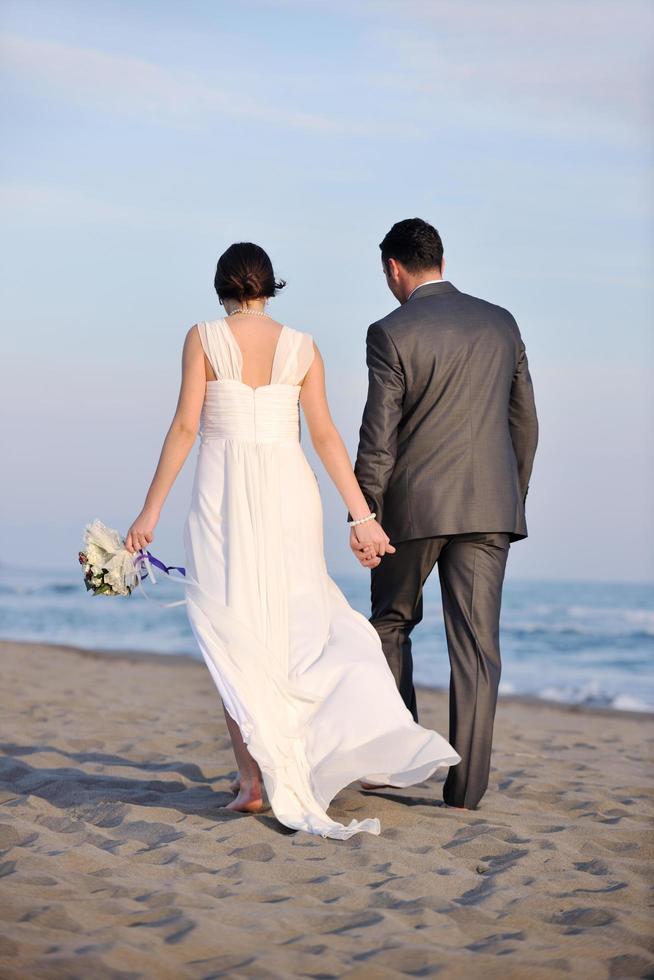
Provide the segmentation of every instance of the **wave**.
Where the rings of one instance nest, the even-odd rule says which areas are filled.
[[[561,703],[585,705],[595,707],[606,707],[618,710],[626,710],[644,712],[654,711],[654,705],[648,703],[632,694],[625,692],[612,694],[602,689],[598,682],[592,681],[587,684],[574,687],[549,686],[539,691],[537,696],[544,699]]]
[[[600,631],[595,624],[584,625],[580,624],[553,623],[549,624],[528,621],[519,623],[511,623],[503,622],[501,628],[503,633],[519,637],[577,636],[605,642],[622,639],[642,640],[646,642],[654,640],[654,626],[650,629],[629,629],[621,628],[620,624],[616,624],[612,627],[604,623]]]
[[[565,686],[549,686],[535,692],[528,692],[517,687],[512,683],[501,680],[499,690],[500,695],[514,695],[519,696],[527,694],[545,700],[559,703],[581,705],[591,707],[604,707],[616,710],[644,712],[654,712],[654,705],[628,692],[612,693],[602,689],[598,681],[591,681],[585,684]]]
[[[80,577],[80,581],[75,583],[55,582],[39,585],[29,585],[20,583],[10,584],[4,583],[0,584],[0,596],[35,596],[52,595],[77,594],[84,598],[83,587],[83,582]]]

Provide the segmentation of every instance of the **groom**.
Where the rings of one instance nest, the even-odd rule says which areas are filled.
[[[465,293],[443,277],[443,244],[436,229],[417,217],[394,224],[380,245],[383,271],[389,288],[401,306],[369,327],[366,340],[369,387],[361,428],[355,473],[368,502],[396,549],[396,553],[367,561],[352,530],[349,543],[361,563],[371,568],[372,620],[403,699],[417,722],[418,716],[412,676],[411,632],[422,617],[422,587],[437,563],[451,670],[449,739],[462,761],[449,769],[443,792],[445,804],[474,810],[487,789],[500,668],[499,625],[502,586],[510,543],[526,537],[525,503],[538,437],[538,424],[526,353],[517,323],[509,310]]]

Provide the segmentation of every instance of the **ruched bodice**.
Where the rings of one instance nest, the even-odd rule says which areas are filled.
[[[253,388],[237,380],[222,379],[208,382],[200,422],[200,435],[203,443],[213,439],[229,439],[257,443],[298,442],[300,433],[299,418],[299,385],[273,384]]]

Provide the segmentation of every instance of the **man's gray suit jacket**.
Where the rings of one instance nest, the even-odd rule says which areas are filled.
[[[473,532],[509,532],[511,542],[526,537],[525,501],[538,439],[538,423],[526,352],[516,320],[508,310],[458,290],[452,283],[446,280],[419,286],[409,300],[369,327],[366,342],[369,388],[361,426],[355,473],[368,503],[393,542],[417,538]]]

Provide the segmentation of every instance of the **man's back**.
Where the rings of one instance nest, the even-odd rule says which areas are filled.
[[[527,536],[524,507],[538,436],[538,425],[526,354],[515,318],[505,309],[464,293],[443,277],[445,260],[442,240],[436,228],[421,218],[408,218],[395,223],[380,244],[382,268],[388,287],[401,306],[369,327],[367,338],[369,389],[362,424],[355,472],[364,495],[390,537],[395,551],[367,558],[353,529],[349,544],[371,570],[371,620],[380,637],[384,654],[408,709],[418,722],[418,708],[414,684],[411,633],[423,616],[423,589],[436,564],[438,569],[450,667],[450,741],[462,760],[449,770],[442,792],[447,805],[475,810],[488,788],[494,719],[501,671],[500,616],[503,583],[511,542]]]
[[[526,354],[515,319],[506,309],[459,291],[451,282],[443,281],[420,285],[406,302],[369,328],[367,339],[369,393],[362,423],[355,473],[372,508],[376,510],[392,542],[416,538],[481,531],[505,531],[513,541],[527,536],[524,506],[538,435],[538,426]]]

